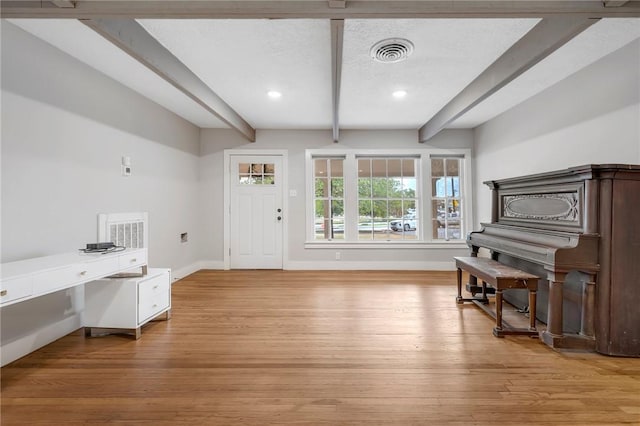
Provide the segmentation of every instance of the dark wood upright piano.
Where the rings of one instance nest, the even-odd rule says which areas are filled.
[[[548,326],[539,337],[552,348],[595,350],[606,355],[640,356],[640,165],[588,165],[552,172],[485,182],[492,190],[492,223],[483,224],[480,231],[469,233],[467,242],[475,256],[481,248],[489,249],[492,257],[500,262],[537,275],[542,279],[538,288],[539,302],[535,316]],[[526,308],[527,298],[516,289],[506,300],[521,308]],[[472,279],[467,286],[473,291],[477,289],[477,283]]]

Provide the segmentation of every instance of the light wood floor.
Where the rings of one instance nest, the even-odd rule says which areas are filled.
[[[412,272],[201,271],[173,285],[173,318],[167,322],[155,322],[144,328],[141,340],[116,335],[85,339],[79,330],[2,369],[2,425],[26,424],[67,425],[91,424],[222,425],[570,425],[640,424],[640,359],[606,357],[596,354],[556,353],[535,339],[522,336],[500,339],[492,337],[493,320],[473,305],[456,306],[454,273]]]

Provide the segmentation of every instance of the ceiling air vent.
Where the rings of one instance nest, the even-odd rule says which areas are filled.
[[[394,63],[402,61],[408,58],[412,53],[414,48],[413,43],[408,40],[400,38],[393,38],[380,41],[371,47],[370,54],[375,61],[383,63]]]

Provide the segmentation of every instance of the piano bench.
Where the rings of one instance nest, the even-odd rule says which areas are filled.
[[[527,335],[537,337],[536,322],[535,318],[538,277],[488,258],[472,257],[454,257],[457,270],[457,287],[458,293],[456,301],[459,305],[465,302],[472,302],[497,320],[493,333],[496,337],[503,337],[507,335]],[[528,329],[515,328],[503,321],[502,314],[503,290],[510,289],[527,289],[529,293],[530,324]],[[463,298],[461,293],[462,289],[462,270],[483,281],[483,290],[488,283],[495,289],[495,313],[487,307],[488,301],[484,290],[482,299],[474,298]]]

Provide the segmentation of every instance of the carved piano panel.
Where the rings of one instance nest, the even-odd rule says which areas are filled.
[[[492,222],[483,225],[482,231],[469,233],[468,243],[475,254],[480,246],[490,249],[494,259],[541,276],[537,317],[548,325],[541,338],[552,347],[592,349],[611,355],[640,356],[640,165],[588,165],[548,173],[485,182],[492,190]],[[527,301],[516,294],[509,300],[518,306],[525,305]]]

